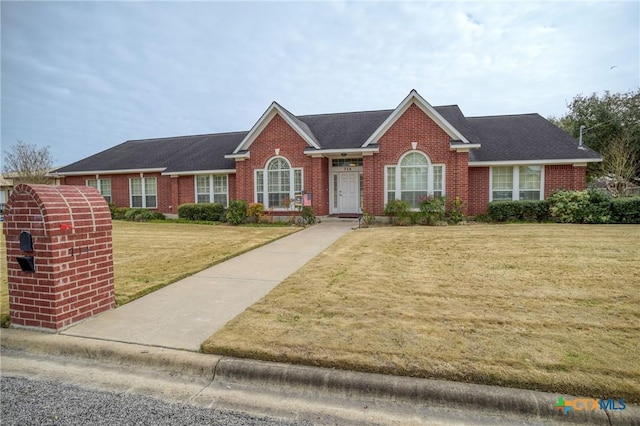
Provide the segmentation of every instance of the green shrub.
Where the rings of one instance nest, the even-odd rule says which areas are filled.
[[[360,222],[360,227],[363,228],[367,228],[371,226],[375,223],[376,219],[375,215],[369,213],[364,210],[362,210],[362,214]]]
[[[112,212],[112,219],[117,220],[124,220],[126,214],[129,210],[129,208],[125,207],[116,207]]]
[[[248,205],[247,214],[248,218],[252,221],[256,223],[260,222],[261,217],[264,215],[264,205],[261,203],[251,203]]]
[[[228,209],[226,213],[226,217],[227,221],[233,225],[238,225],[242,223],[246,220],[247,216],[248,206],[247,202],[243,200],[233,200],[230,204]]]
[[[569,223],[609,223],[611,218],[611,213],[610,208],[611,202],[609,196],[603,191],[595,189],[580,191],[559,191],[555,192],[548,198],[551,214],[562,222]]]
[[[181,205],[178,209],[178,218],[193,221],[219,221],[224,212],[224,205],[221,203],[188,203]]]
[[[519,221],[534,221],[542,222],[548,220],[550,216],[549,205],[547,201],[543,200],[523,200],[521,201],[497,201],[489,203],[488,208],[488,216],[491,220],[496,222]]]
[[[124,219],[128,221],[142,222],[146,222],[152,220],[163,220],[166,218],[162,213],[141,208],[130,208],[124,215]]]
[[[401,200],[391,200],[385,205],[384,212],[385,216],[389,216],[392,224],[401,225],[408,225],[412,223],[411,212],[410,206],[408,202]]]
[[[447,212],[447,216],[450,222],[454,224],[457,224],[465,220],[464,209],[465,205],[463,200],[459,197],[455,197],[455,199],[450,202],[448,211]]]
[[[304,225],[308,225],[313,224],[316,222],[316,217],[312,207],[310,206],[304,206],[301,210],[301,217]]]
[[[640,197],[634,197],[632,198],[618,198],[612,199],[610,204],[611,222],[616,223],[636,224],[640,224]]]
[[[444,220],[446,215],[446,203],[444,198],[440,197],[427,197],[419,203],[420,212],[417,216],[417,222],[419,223],[433,226]]]
[[[581,223],[590,223],[605,224],[611,222],[611,212],[610,208],[611,204],[611,197],[605,190],[595,189],[596,188],[587,190],[589,197],[589,202],[581,219]]]

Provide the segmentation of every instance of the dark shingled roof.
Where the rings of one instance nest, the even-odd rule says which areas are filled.
[[[469,161],[511,161],[526,160],[601,159],[600,155],[589,148],[579,149],[577,140],[538,114],[531,114],[496,116],[470,117],[466,119],[475,133],[480,138],[481,148],[470,151]]]
[[[394,110],[382,110],[380,111],[355,112],[298,116],[300,120],[307,124],[309,128],[318,139],[322,149],[340,149],[357,148],[361,147],[364,143]]]
[[[433,107],[441,115],[470,142],[482,144],[480,149],[470,149],[469,162],[536,160],[581,160],[600,159],[599,154],[588,148],[579,150],[577,140],[537,114],[473,117],[465,117],[457,105]],[[234,159],[225,159],[225,155],[233,152],[249,132],[226,133],[128,141],[112,148],[56,170],[57,173],[150,169],[165,169],[165,173],[235,169]],[[383,110],[297,116],[280,107],[303,132],[323,149],[349,149],[360,148],[365,142],[395,110]]]
[[[57,173],[89,171],[128,170],[166,168],[165,172],[235,169],[235,161],[231,159],[225,159],[224,155],[233,151],[244,138],[248,132],[228,133],[175,137],[155,139],[135,140],[128,141],[102,152],[56,170]]]

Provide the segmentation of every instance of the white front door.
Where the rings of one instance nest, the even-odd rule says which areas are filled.
[[[359,196],[360,191],[359,184],[359,172],[345,172],[341,173],[338,173],[338,209],[340,214],[356,214],[360,213]]]

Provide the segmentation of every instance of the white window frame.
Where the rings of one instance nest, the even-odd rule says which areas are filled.
[[[489,202],[493,202],[493,172],[495,168],[512,167],[512,194],[511,201],[520,201],[520,168],[533,167],[540,167],[540,177],[539,200],[544,200],[545,176],[545,169],[544,165],[538,164],[529,165],[501,166],[490,167],[489,184]],[[502,201],[508,201],[510,200],[499,200]]]
[[[401,166],[402,162],[406,156],[415,153],[423,155],[427,160],[427,196],[434,197],[434,192],[438,191],[442,194],[438,195],[444,197],[446,194],[446,165],[438,163],[434,164],[426,153],[418,150],[411,150],[402,155],[399,159],[397,164],[393,165],[386,165],[384,168],[384,203],[386,204],[390,201],[389,196],[389,192],[394,192],[394,199],[402,199],[401,178]],[[442,188],[438,190],[434,189],[434,167],[441,167],[442,173]],[[394,181],[395,187],[392,191],[388,189],[389,169],[393,169],[395,173],[395,179]],[[412,208],[412,210],[419,210],[416,208]]]
[[[222,202],[225,207],[228,207],[229,199],[229,183],[228,174],[210,174],[208,175],[196,175],[194,180],[194,184],[195,202],[200,204],[199,197],[201,195],[205,195],[209,197],[209,201],[204,201],[201,203],[214,203],[216,196],[224,195],[224,201]],[[198,192],[198,178],[207,178],[209,188],[208,192]],[[215,179],[221,177],[225,177],[225,192],[217,192],[215,186]]]
[[[283,211],[288,210],[292,208],[295,195],[296,192],[304,192],[304,168],[293,168],[290,162],[287,158],[280,156],[275,156],[267,160],[263,169],[254,169],[254,201],[257,203],[262,203],[265,208],[272,208],[269,204],[269,172],[269,165],[272,161],[280,159],[285,161],[288,165],[290,170],[289,177],[289,199],[292,201],[288,207],[275,207],[272,209]],[[262,174],[262,191],[258,186],[258,174]]]
[[[85,185],[96,188],[105,199],[107,203],[112,203],[112,190],[111,179],[92,178],[94,179],[86,179]],[[108,195],[107,192],[103,187],[103,182],[109,182],[108,189]],[[95,182],[95,185],[91,184],[91,182]]]
[[[156,177],[138,177],[136,178],[129,178],[129,189],[130,207],[133,208],[158,209],[158,186]],[[142,198],[141,206],[133,207],[133,199],[134,195],[132,189],[132,182],[135,180],[141,180],[141,195],[135,195],[137,196],[141,196]],[[151,179],[155,181],[155,194],[147,194],[146,189],[146,181]],[[155,197],[155,206],[151,206],[147,205],[147,197],[151,197],[151,196]]]

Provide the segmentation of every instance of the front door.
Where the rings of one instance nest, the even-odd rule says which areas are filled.
[[[341,173],[338,173],[338,208],[340,214],[360,214],[359,195],[360,191],[359,184],[359,172],[345,172]]]

